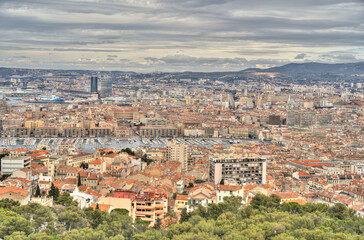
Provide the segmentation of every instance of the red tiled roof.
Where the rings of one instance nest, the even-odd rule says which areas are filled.
[[[11,187],[7,187],[0,189],[0,195],[2,195],[10,192],[16,194],[21,194],[23,196],[27,196],[29,193],[29,191],[13,186],[9,186]]]

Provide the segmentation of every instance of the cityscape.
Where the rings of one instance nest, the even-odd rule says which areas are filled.
[[[11,51],[15,57],[20,50],[0,37],[0,52],[4,53],[0,65],[0,239],[111,239],[115,240],[184,239],[313,239],[364,239],[364,65],[361,41],[350,43],[345,47],[333,40],[331,52],[325,58],[321,51],[325,46],[306,54],[298,46],[291,56],[286,52],[278,53],[286,59],[245,60],[227,57],[208,58],[214,51],[216,38],[208,40],[200,46],[190,46],[206,53],[202,58],[186,56],[189,47],[181,46],[183,54],[164,57],[143,55],[146,65],[139,63],[125,50],[131,64],[124,59],[118,64],[96,61],[91,65],[80,65],[60,59],[41,64],[11,60]],[[87,4],[71,0],[65,4],[72,20],[79,19],[80,10],[72,10],[76,5],[85,7],[82,11],[114,16],[113,8],[128,8],[138,16],[142,13],[149,18],[151,8],[165,11],[155,16],[169,16],[171,5],[158,1],[144,2],[139,6],[133,1],[117,1],[94,8],[94,0]],[[37,14],[56,26],[57,11],[53,21],[44,11],[42,1],[16,6],[6,0],[1,6],[6,7],[6,18],[20,10],[27,14],[27,7],[37,9]],[[178,33],[186,33],[186,39],[180,41],[194,43],[183,26],[192,24],[193,17],[176,20],[181,12],[176,7],[176,17],[167,18],[176,29],[176,36],[183,38]],[[188,2],[182,7],[190,10],[199,17],[217,3]],[[70,60],[76,52],[82,54],[121,53],[110,49],[88,51],[86,47],[72,50],[70,44],[60,52],[69,53]],[[334,4],[334,10],[342,14],[353,7],[364,8],[360,1],[352,1],[349,5]],[[105,32],[96,38],[104,44],[113,34],[103,24],[104,18],[94,19]],[[37,61],[42,62],[35,39],[29,36],[28,46]],[[234,19],[238,13],[233,9],[242,5],[228,1],[221,5],[222,10],[228,7]],[[55,33],[31,19],[28,26],[40,32]],[[311,3],[312,10],[321,9],[324,19],[330,6]],[[287,6],[273,14],[287,16],[292,6]],[[130,52],[137,44],[144,45],[137,35],[134,43],[130,42]],[[139,31],[138,21],[131,19],[129,25]],[[172,45],[177,41],[166,33],[165,38]],[[231,32],[225,43],[235,43]],[[150,30],[161,31],[150,22]],[[154,19],[162,30],[167,26]],[[339,14],[338,20],[352,19]],[[67,32],[60,24],[56,30]],[[214,28],[215,37],[222,35]],[[151,46],[162,41],[160,36]],[[144,52],[135,49],[135,56]],[[264,11],[252,3],[251,7]],[[146,37],[155,36],[146,31]],[[255,20],[245,20],[253,25]],[[214,47],[204,49],[209,44]]]

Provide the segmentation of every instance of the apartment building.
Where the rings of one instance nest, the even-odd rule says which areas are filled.
[[[17,137],[29,137],[30,135],[30,129],[26,127],[10,127],[8,128],[7,129],[7,134],[8,136]]]
[[[92,127],[94,128],[90,128],[89,132],[89,136],[92,137],[102,137],[111,135],[111,128],[103,127]]]
[[[217,157],[213,155],[210,159],[210,181],[219,184],[223,180],[230,180],[240,185],[244,185],[252,183],[257,184],[266,184],[266,160],[261,158],[251,158],[253,157],[246,158],[241,156],[235,157],[227,156],[225,157],[222,155]]]
[[[136,217],[140,217],[141,219],[150,222],[149,226],[152,227],[154,226],[158,218],[162,220],[167,212],[168,210],[168,200],[167,195],[163,193],[151,192],[144,192],[138,194],[132,204],[134,209],[133,215],[132,217],[135,222]]]
[[[86,134],[86,132],[84,128],[78,127],[65,127],[63,130],[63,136],[66,137],[71,137],[75,138],[80,137],[84,137]]]
[[[35,137],[58,137],[58,128],[56,127],[39,127],[35,128],[35,134],[34,132]]]
[[[25,168],[29,168],[30,169],[31,162],[31,158],[28,154],[28,149],[15,149],[11,151],[9,156],[3,157],[1,160],[1,174],[3,175],[7,174],[11,174],[15,171],[19,169]]]
[[[188,161],[188,146],[182,143],[178,143],[174,141],[167,142],[167,148],[166,155],[167,161],[176,161],[181,163],[184,170],[187,170],[188,166],[187,163],[188,165],[187,159]]]

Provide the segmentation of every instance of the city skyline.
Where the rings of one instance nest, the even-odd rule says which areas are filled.
[[[0,67],[13,67],[61,69],[84,69],[134,71],[140,72],[163,71],[235,71],[253,67],[263,68],[283,65],[292,62],[316,62],[335,63],[358,62],[364,60],[362,12],[364,8],[363,1],[322,1],[318,3],[314,1],[267,1],[256,3],[245,1],[189,1],[185,2],[169,1],[65,1],[61,4],[40,0],[35,1],[1,1],[0,15],[2,36],[0,36]]]

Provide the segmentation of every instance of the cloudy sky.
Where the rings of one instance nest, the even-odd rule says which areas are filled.
[[[250,67],[267,67],[281,65],[290,62],[304,62],[314,61],[331,63],[364,61],[364,0],[225,0],[44,0],[0,0],[0,66],[11,67],[74,69],[117,70],[146,72],[153,71],[219,71],[240,70]]]

